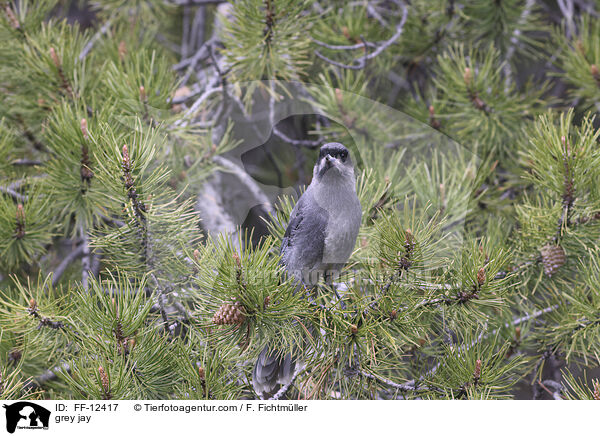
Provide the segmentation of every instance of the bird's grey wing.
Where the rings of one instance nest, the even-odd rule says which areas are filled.
[[[301,212],[303,208],[304,198],[306,193],[299,198],[291,212],[286,230],[283,237],[281,249],[282,256],[290,245],[292,237],[300,226],[305,215]]]
[[[294,273],[302,271],[310,270],[322,262],[325,239],[325,234],[328,221],[328,213],[313,200],[311,190],[307,190],[300,198],[290,216],[290,220],[282,241],[281,254],[283,263],[290,272]]]

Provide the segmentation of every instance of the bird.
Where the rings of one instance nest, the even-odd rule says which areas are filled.
[[[283,237],[280,251],[281,263],[287,272],[301,287],[314,288],[322,277],[329,285],[337,277],[353,251],[358,234],[362,217],[362,210],[356,191],[356,181],[353,162],[348,149],[340,143],[332,142],[323,145],[319,151],[319,156],[314,166],[311,182],[292,210],[286,230]],[[262,350],[254,366],[252,381],[253,387],[260,398],[268,398],[274,395],[280,388],[292,382],[296,366],[296,358],[292,353],[282,354],[268,345]]]

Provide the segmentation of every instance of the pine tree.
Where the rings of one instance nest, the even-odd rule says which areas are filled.
[[[589,0],[574,2],[414,0],[410,1],[170,0],[0,1],[0,239],[0,399],[256,399],[251,382],[253,363],[266,344],[297,356],[299,364],[292,380],[273,396],[277,399],[473,399],[530,398],[599,399],[600,329],[600,70],[600,2]],[[332,285],[321,283],[313,297],[297,291],[280,262],[279,249],[294,203],[309,181],[319,145],[333,141],[344,143],[355,158],[357,191],[364,215],[356,247],[339,280]]]

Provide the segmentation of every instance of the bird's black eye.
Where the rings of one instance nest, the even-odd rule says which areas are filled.
[[[349,154],[345,151],[343,151],[339,153],[340,156],[343,161],[345,161],[348,155]]]

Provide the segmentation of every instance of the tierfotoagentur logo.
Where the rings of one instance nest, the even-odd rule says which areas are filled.
[[[26,401],[22,401],[8,405],[4,404],[6,419],[6,429],[10,434],[14,433],[16,429],[25,429],[29,430],[34,429],[42,429],[47,430],[49,425],[49,420],[51,412],[45,408],[34,403]]]

